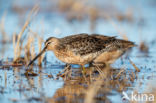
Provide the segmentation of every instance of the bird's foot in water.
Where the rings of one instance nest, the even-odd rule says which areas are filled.
[[[71,68],[71,65],[70,64],[66,64],[63,70],[57,74],[57,77],[64,77],[68,72]]]

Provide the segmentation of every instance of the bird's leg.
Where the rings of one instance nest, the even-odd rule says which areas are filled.
[[[85,76],[86,72],[84,65],[81,65],[82,69],[82,74],[86,82],[87,82],[86,75]]]
[[[67,63],[65,66],[65,68],[70,68],[71,66],[71,65]]]
[[[70,64],[66,64],[64,69],[60,72],[59,71],[59,75],[58,73],[57,76],[64,75],[64,74],[67,70],[71,68],[71,65]]]
[[[86,71],[84,65],[81,65],[82,69],[82,73],[85,74],[86,74]]]

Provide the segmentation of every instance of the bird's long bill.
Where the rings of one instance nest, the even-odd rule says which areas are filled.
[[[28,67],[39,57],[46,51],[47,47],[46,45],[43,50],[32,60],[31,60],[27,66]]]

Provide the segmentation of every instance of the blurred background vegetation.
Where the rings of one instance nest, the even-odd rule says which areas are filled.
[[[0,57],[6,59],[6,58],[10,52],[4,52],[8,50],[14,51],[14,55],[9,55],[10,58],[14,57],[14,60],[20,56],[26,54],[23,50],[27,44],[27,49],[40,51],[37,49],[41,49],[42,44],[47,38],[51,36],[62,37],[69,35],[80,33],[97,33],[112,36],[119,36],[120,38],[129,39],[138,43],[139,44],[144,41],[148,40],[152,41],[155,34],[154,28],[156,23],[152,23],[155,21],[155,8],[156,2],[153,0],[144,1],[142,0],[138,1],[134,0],[113,0],[109,1],[105,0],[45,0],[47,1],[39,0],[0,0],[0,38],[1,44],[9,43],[9,42],[15,45],[7,48],[2,44],[0,49],[1,53]],[[30,45],[34,45],[31,49],[30,49]],[[27,53],[28,54],[34,55],[34,53]],[[33,44],[32,44],[34,40],[35,45]],[[36,41],[36,37],[38,38]]]

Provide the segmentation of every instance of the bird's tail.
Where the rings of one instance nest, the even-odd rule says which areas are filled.
[[[120,48],[125,48],[126,49],[131,48],[137,46],[134,42],[129,41],[125,40],[118,40],[120,39],[117,40],[118,44],[122,47]]]

